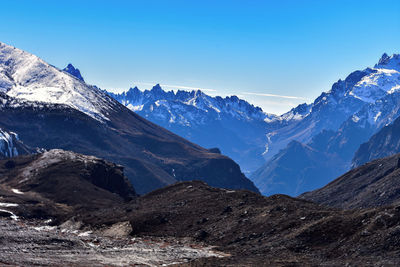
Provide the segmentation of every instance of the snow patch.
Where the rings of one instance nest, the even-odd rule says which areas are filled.
[[[24,194],[24,193],[17,189],[13,189],[15,188],[11,189],[12,192],[16,194],[22,194],[20,195]]]
[[[361,119],[356,115],[353,115],[352,117],[352,121],[356,123]]]
[[[382,114],[380,110],[375,116],[374,118],[374,122],[377,122],[378,119],[381,115]]]
[[[2,212],[10,214],[10,216],[13,220],[17,221],[18,220],[18,216],[16,215],[12,212],[7,210],[1,209],[0,208],[0,212]]]
[[[18,205],[19,204],[11,203],[4,203],[0,202],[0,207],[17,207]]]

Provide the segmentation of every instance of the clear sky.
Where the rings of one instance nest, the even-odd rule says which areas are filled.
[[[0,2],[1,13],[0,41],[33,53],[61,69],[70,62],[80,69],[86,81],[102,88],[116,91],[125,90],[135,85],[142,89],[150,88],[152,84],[159,83],[167,89],[190,87],[208,89],[208,93],[221,96],[236,94],[272,113],[282,113],[301,102],[310,102],[323,91],[329,90],[332,83],[353,71],[374,65],[383,53],[400,53],[400,0],[361,1],[321,0],[317,1],[299,0],[254,1],[214,0],[191,1],[159,0],[125,1],[121,0],[95,1],[14,0]]]

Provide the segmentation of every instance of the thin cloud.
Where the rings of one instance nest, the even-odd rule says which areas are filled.
[[[269,97],[273,97],[289,99],[296,99],[305,100],[307,101],[308,99],[303,97],[295,96],[278,95],[274,94],[262,93],[244,92],[241,94],[248,95],[262,96]]]
[[[195,90],[199,90],[209,92],[215,92],[218,90],[206,88],[193,87],[177,85],[174,85],[160,84],[161,87],[174,89],[178,89]],[[156,83],[138,82],[137,83],[137,84],[144,85],[150,85],[152,86],[156,84]]]

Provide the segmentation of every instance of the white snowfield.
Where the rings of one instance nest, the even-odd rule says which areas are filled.
[[[57,104],[65,104],[86,114],[100,121],[108,120],[107,116],[108,112],[116,103],[100,90],[83,82],[71,75],[50,65],[34,55],[0,42],[0,92],[3,92],[12,97],[33,101]]]
[[[368,103],[372,103],[388,94],[391,94],[395,92],[400,89],[400,72],[396,70],[390,69],[375,69],[378,71],[364,77],[361,81],[357,83],[349,93],[349,94],[363,101]]]

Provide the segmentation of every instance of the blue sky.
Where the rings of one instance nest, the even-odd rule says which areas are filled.
[[[111,1],[74,1],[15,0],[1,2],[1,14],[0,41],[28,51],[61,68],[70,63],[79,68],[87,82],[97,85],[104,89],[123,90],[135,85],[142,89],[150,88],[152,84],[159,83],[167,89],[182,87],[207,89],[208,93],[215,95],[227,95],[236,94],[261,107],[268,112],[281,113],[302,102],[310,102],[323,91],[329,90],[332,83],[353,71],[375,64],[383,52],[400,54],[400,1],[330,1],[326,0],[314,1],[254,1],[250,0],[236,1],[188,1],[163,0],[129,1],[115,0]]]

